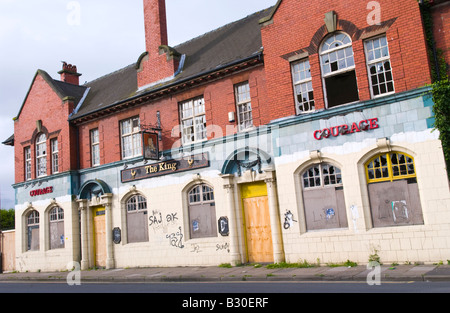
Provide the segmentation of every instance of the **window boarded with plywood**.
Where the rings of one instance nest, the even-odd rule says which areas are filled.
[[[29,213],[29,214],[27,218],[27,250],[32,251],[36,251],[40,249],[39,222],[39,213],[34,210]]]
[[[49,226],[50,234],[50,249],[60,249],[65,247],[64,228],[64,212],[62,208],[56,207],[50,211],[50,228]]]
[[[373,227],[399,226],[404,225],[420,225],[424,223],[420,201],[418,186],[414,179],[385,182],[369,184],[368,188],[372,215]]]
[[[313,230],[319,230],[339,228],[347,228],[348,226],[341,171],[337,166],[324,163],[311,166],[302,174],[303,190],[303,201],[306,220],[306,226],[308,231]]]
[[[217,230],[216,211],[214,199],[214,189],[204,184],[193,187],[188,193],[189,209],[190,237],[193,239],[197,238],[218,237]]]
[[[378,154],[366,163],[366,175],[368,182],[368,189],[373,227],[383,227],[409,225],[420,225],[424,224],[423,216],[415,168],[414,158],[406,153],[394,152]]]
[[[128,243],[145,242],[149,241],[148,226],[147,201],[147,199],[140,195],[134,195],[128,199],[126,203],[127,215],[127,237]]]

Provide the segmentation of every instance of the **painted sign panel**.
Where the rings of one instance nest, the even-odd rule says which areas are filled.
[[[208,153],[202,153],[204,154],[195,155],[187,158],[170,160],[152,164],[124,170],[121,171],[121,179],[122,183],[129,182],[149,178],[167,175],[172,174],[203,168],[210,167]]]
[[[156,133],[143,132],[143,144],[144,158],[150,160],[159,160],[159,149],[158,134]]]
[[[323,129],[324,130],[316,130],[314,133],[314,138],[317,140],[327,139],[327,138],[350,134],[358,132],[367,131],[379,128],[378,118],[374,118],[372,119],[363,120],[358,123],[354,123],[350,125],[341,125]]]
[[[39,189],[30,191],[30,196],[33,197],[39,196],[41,195],[45,195],[51,193],[53,193],[53,187],[46,187],[48,188]]]

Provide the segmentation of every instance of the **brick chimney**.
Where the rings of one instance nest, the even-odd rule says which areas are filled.
[[[143,0],[144,4],[144,18],[145,30],[146,52],[142,54],[137,63],[136,67],[138,71],[138,86],[141,87],[169,78],[174,75],[178,67],[180,56],[174,49],[168,46],[168,39],[166,15],[166,7],[165,0]]]
[[[63,66],[62,70],[57,73],[61,75],[61,81],[72,84],[77,85],[79,85],[79,76],[83,75],[77,72],[77,67],[73,65],[62,62]]]

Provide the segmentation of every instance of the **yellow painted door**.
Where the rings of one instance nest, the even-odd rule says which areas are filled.
[[[249,262],[269,263],[274,261],[273,254],[273,248],[272,235],[270,223],[270,218],[267,191],[265,183],[257,183],[255,184],[242,186],[241,191],[244,214],[245,222],[248,259]]]
[[[95,261],[95,265],[101,267],[106,267],[106,228],[105,210],[104,208],[94,209],[94,239]]]

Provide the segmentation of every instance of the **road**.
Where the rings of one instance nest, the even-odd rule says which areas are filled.
[[[353,294],[358,293],[450,293],[450,282],[385,282],[378,286],[370,286],[363,282],[232,282],[210,283],[94,283],[84,283],[79,286],[70,286],[64,283],[34,283],[22,282],[20,283],[0,283],[0,294],[11,293],[107,293],[111,294],[118,293],[130,293],[135,294],[144,293],[160,293],[165,294],[170,293],[197,294],[260,294],[325,293],[349,293]]]

